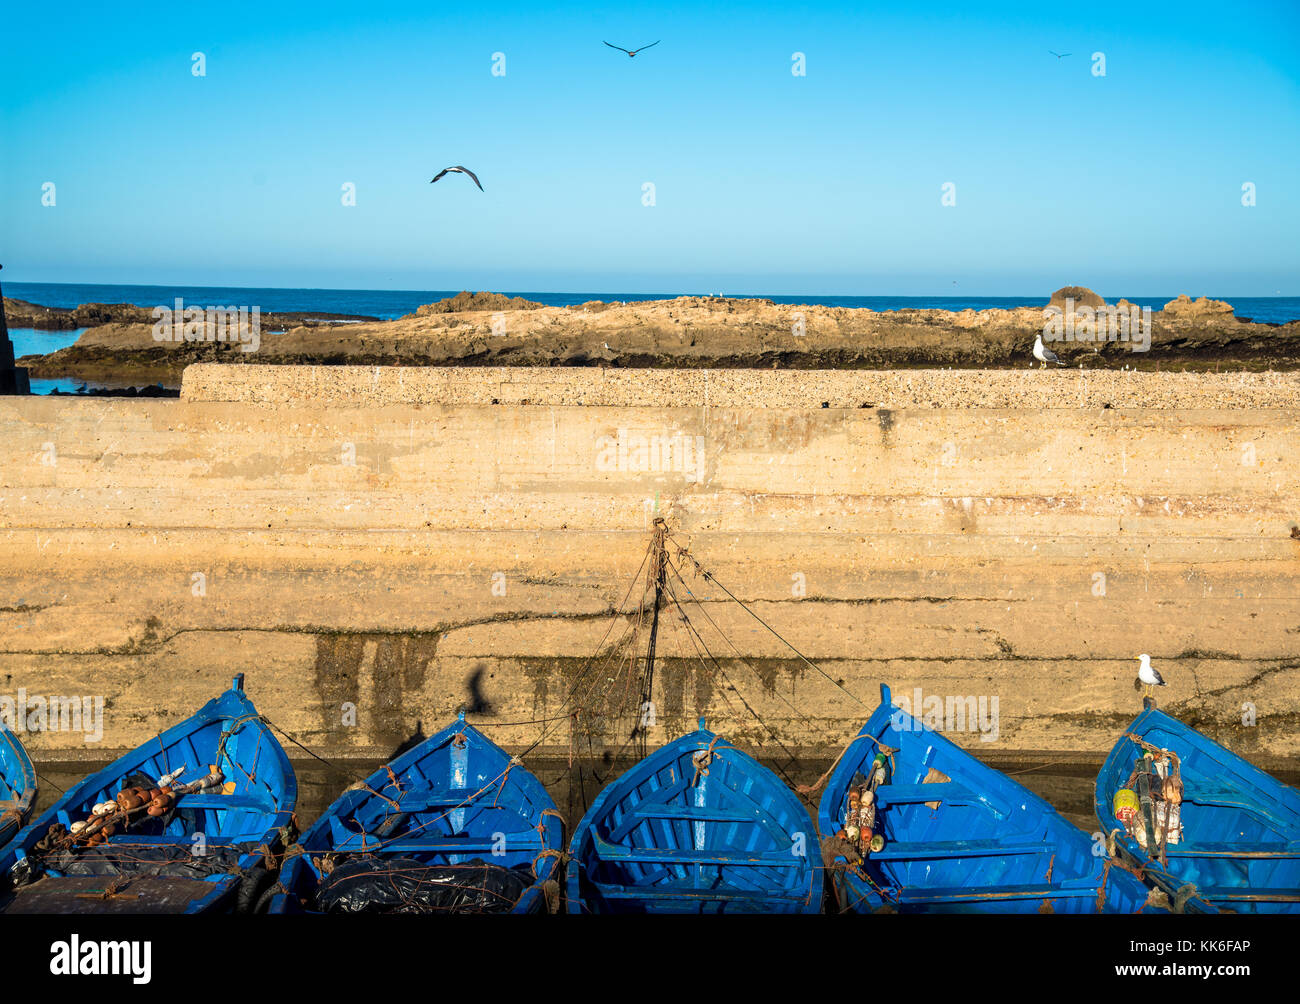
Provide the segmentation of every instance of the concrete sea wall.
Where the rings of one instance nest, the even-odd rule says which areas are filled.
[[[1169,682],[1160,704],[1264,765],[1300,758],[1300,466],[1300,377],[1290,374],[680,371],[192,366],[180,400],[0,398],[0,695],[103,697],[102,737],[63,728],[24,735],[37,756],[96,756],[137,743],[182,718],[244,671],[250,696],[275,723],[329,756],[386,753],[418,728],[431,733],[468,703],[506,746],[529,746],[554,717],[543,747],[561,755],[576,739],[565,698],[576,680],[603,679],[601,695],[626,685],[628,652],[612,646],[636,616],[627,595],[659,515],[717,582],[684,573],[679,585],[704,600],[660,624],[653,744],[691,727],[698,715],[752,748],[820,755],[844,745],[889,683],[897,696],[998,698],[996,728],[955,731],[952,738],[992,758],[1042,752],[1100,755],[1139,708],[1135,655],[1148,651]],[[814,670],[721,593],[725,585],[826,674]],[[613,716],[586,721],[615,746],[625,741]],[[701,659],[692,625],[717,659]]]

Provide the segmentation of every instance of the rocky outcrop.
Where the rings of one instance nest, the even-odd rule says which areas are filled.
[[[437,302],[419,307],[414,314],[408,315],[403,319],[440,314],[487,311],[529,310],[543,308],[543,304],[518,297],[509,297],[502,294],[487,292],[470,293],[466,290]]]
[[[1202,296],[1193,301],[1187,294],[1181,294],[1178,298],[1165,304],[1162,312],[1167,320],[1176,322],[1191,321],[1231,321],[1235,319],[1232,305],[1224,301],[1211,300]]]
[[[153,308],[126,304],[87,303],[71,309],[45,306],[22,300],[4,297],[4,307],[9,327],[45,330],[71,330],[109,325],[150,325],[154,323]],[[317,311],[268,312],[261,313],[261,323],[264,329],[281,331],[300,326],[314,326],[338,323],[375,322],[380,319],[369,315],[335,314]]]
[[[282,327],[263,314],[262,337],[253,349],[229,342],[157,342],[151,324],[115,323],[89,328],[74,345],[43,357],[24,358],[33,375],[121,383],[158,382],[178,387],[184,366],[197,362],[442,366],[593,366],[623,368],[821,369],[1016,368],[1030,365],[1034,338],[1045,331],[1044,307],[974,310],[911,309],[892,311],[775,303],[770,300],[702,297],[551,307],[497,294],[463,294],[450,300],[469,309],[446,312],[447,300],[392,322],[342,324],[312,321]],[[1109,308],[1097,308],[1096,337],[1054,340],[1052,348],[1069,366],[1093,369],[1300,369],[1300,321],[1282,325],[1245,322],[1206,300],[1185,307],[1175,300],[1173,313],[1153,312],[1148,323],[1126,311],[1126,323],[1149,325],[1140,342],[1150,351],[1134,351],[1134,341],[1111,340]],[[1066,288],[1093,302],[1104,302],[1083,287]]]
[[[44,330],[70,330],[110,323],[143,323],[149,320],[149,310],[129,304],[85,304],[73,309],[49,307],[6,297],[3,303],[9,327],[32,328]]]
[[[1056,306],[1063,310],[1067,307],[1067,300],[1072,300],[1075,307],[1086,306],[1095,308],[1105,306],[1107,301],[1090,289],[1080,286],[1065,286],[1054,292],[1049,302],[1049,306]]]

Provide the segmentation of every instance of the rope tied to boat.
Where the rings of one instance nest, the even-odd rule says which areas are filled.
[[[508,760],[507,766],[500,778],[500,782],[497,788],[493,803],[493,808],[497,807],[499,803],[499,798],[504,791],[505,785],[511,771],[517,766],[522,767],[523,763],[522,759],[517,755],[511,755]]]
[[[896,770],[896,763],[894,757],[897,749],[881,742],[869,734],[859,734],[843,749],[823,774],[812,785],[802,784],[795,787],[799,794],[813,794],[822,788],[853,744],[860,740],[866,740],[872,743],[880,753],[886,756],[890,762],[891,774]]]
[[[542,877],[538,870],[538,861],[549,858],[553,858],[557,859],[557,867],[564,862],[565,856],[563,852],[557,849],[551,848],[545,848],[535,855],[531,863],[531,868],[534,878],[541,879]]]
[[[1176,892],[1173,898],[1172,905],[1172,909],[1174,913],[1181,914],[1185,912],[1185,908],[1188,901],[1199,896],[1197,888],[1194,883],[1187,883],[1180,887]]]
[[[400,812],[400,803],[393,799],[374,789],[364,781],[357,781],[350,785],[345,789],[345,793],[355,791],[364,791],[385,802],[395,810]]]
[[[1113,865],[1113,859],[1108,858],[1103,864],[1103,868],[1101,880],[1095,905],[1095,913],[1103,913],[1106,900],[1106,888],[1110,870]]]
[[[559,820],[561,836],[567,827],[567,821],[563,815],[556,809],[552,808],[548,808],[542,810],[539,814],[539,822],[534,826],[541,839],[545,839],[546,833],[546,828],[545,817],[549,815],[554,817]]]
[[[715,734],[706,748],[692,755],[692,762],[694,766],[694,773],[689,787],[695,787],[701,776],[707,777],[709,773],[709,765],[715,757],[722,757],[715,749],[716,744],[721,740],[721,736]]]

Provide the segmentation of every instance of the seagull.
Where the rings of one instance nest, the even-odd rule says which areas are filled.
[[[1140,662],[1138,677],[1139,681],[1144,685],[1147,691],[1147,696],[1153,696],[1153,687],[1167,685],[1159,673],[1150,665],[1150,655],[1142,654],[1138,657]]]
[[[1068,53],[1060,54],[1053,51],[1049,49],[1049,53],[1057,57],[1058,59],[1066,57],[1073,53]]]
[[[449,173],[462,173],[470,177],[482,192],[483,188],[477,177],[473,172],[466,168],[458,165],[445,168],[441,171],[431,180],[431,184],[436,182]]]
[[[610,47],[626,53],[630,58],[635,56],[637,53],[654,46],[658,44],[662,40],[656,40],[656,42],[645,45],[633,50],[628,50],[605,41],[604,44]]]
[[[1044,347],[1041,334],[1037,335],[1033,349],[1033,357],[1043,363],[1043,369],[1049,363],[1055,363],[1060,366],[1067,365],[1061,361],[1054,352]]]

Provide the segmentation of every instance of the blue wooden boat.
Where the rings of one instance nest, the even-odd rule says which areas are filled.
[[[1092,838],[1056,812],[1045,800],[974,757],[891,702],[889,687],[881,686],[882,702],[833,768],[819,805],[818,826],[828,848],[827,859],[840,912],[905,912],[1066,913],[1135,912],[1147,905],[1149,889],[1109,858],[1094,856]],[[832,864],[838,834],[845,831],[851,790],[862,780],[869,784],[878,766],[884,769],[873,794],[875,816],[870,832],[883,838],[883,846],[860,857],[851,849]]]
[[[558,905],[559,885],[554,881],[563,846],[563,821],[546,789],[533,774],[467,722],[463,713],[456,722],[385,765],[337,799],[291,849],[281,873],[282,892],[271,900],[270,913],[321,912],[448,913],[537,912],[547,907],[547,888]]]
[[[296,777],[282,748],[244,693],[242,674],[226,692],[183,721],[74,785],[52,806],[21,831],[0,857],[0,913],[194,913],[237,908],[250,902],[273,878],[267,870],[270,857],[287,837],[297,796]],[[142,793],[151,800],[137,805]]]
[[[5,850],[10,841],[26,821],[32,810],[37,793],[37,780],[31,760],[19,738],[0,720],[0,853]]]
[[[724,739],[706,730],[703,718],[699,730],[680,737],[640,761],[603,789],[572,835],[567,873],[567,907],[570,913],[814,913],[822,911],[823,871],[811,818],[795,794],[768,769]]]
[[[1155,707],[1150,707],[1137,717],[1111,751],[1101,769],[1095,787],[1096,818],[1118,852],[1168,895],[1176,908],[1196,912],[1300,913],[1300,793]],[[1115,815],[1115,795],[1128,784],[1144,751],[1169,751],[1181,777],[1181,840],[1164,843],[1163,862],[1147,850]],[[1171,830],[1164,807],[1153,801],[1153,823],[1158,834]]]

